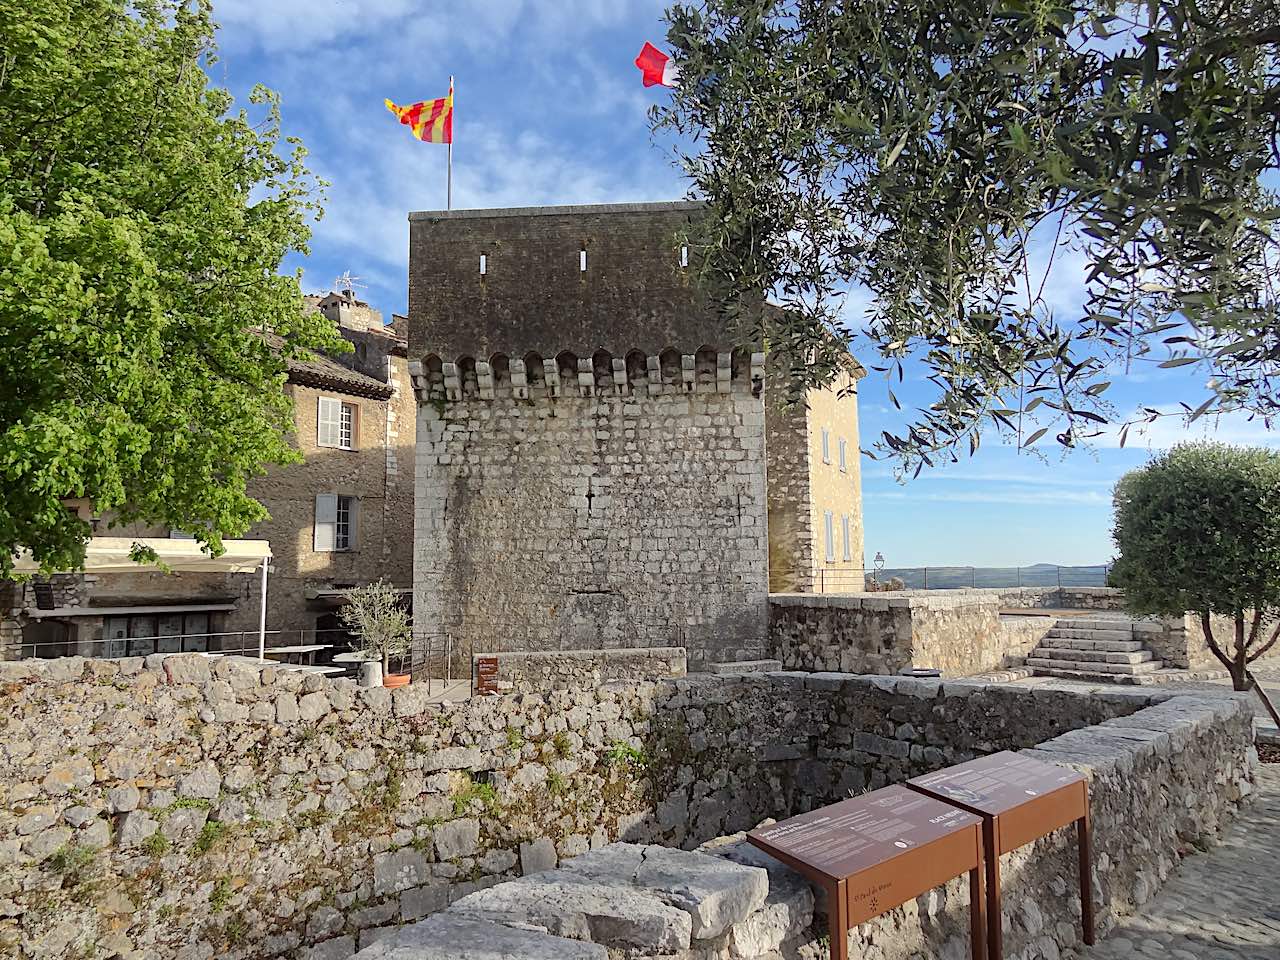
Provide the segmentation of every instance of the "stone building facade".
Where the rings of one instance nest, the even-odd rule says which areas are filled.
[[[246,538],[269,540],[273,553],[268,589],[267,624],[270,645],[345,641],[336,616],[345,589],[384,577],[408,592],[412,577],[412,546],[402,519],[412,514],[415,416],[402,326],[384,325],[378,312],[346,292],[306,298],[309,306],[329,316],[354,349],[340,356],[290,360],[286,391],[295,404],[295,442],[304,462],[275,468],[250,483],[250,493],[265,505],[271,517],[249,529]],[[60,575],[45,583],[0,583],[0,657],[81,655],[112,656],[256,646],[260,606],[260,581],[258,577],[226,574],[169,574],[155,573]],[[176,537],[168,529],[131,525],[117,528],[100,521],[100,534],[129,537]]]
[[[702,207],[690,202],[416,213],[410,215],[409,342],[418,408],[415,522],[415,636],[420,660],[451,653],[454,668],[468,669],[473,652],[685,646],[691,667],[761,656],[767,640],[771,516],[795,507],[795,543],[813,538],[811,514],[844,497],[843,515],[858,515],[856,394],[811,397],[812,414],[766,422],[765,354],[749,348],[698,290],[687,238]],[[774,443],[810,448],[812,430],[844,417],[847,482],[809,496],[772,503],[768,483],[791,468],[771,461]],[[849,528],[861,557],[860,515]]]

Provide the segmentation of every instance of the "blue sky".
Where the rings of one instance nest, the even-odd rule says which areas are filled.
[[[307,144],[311,168],[330,182],[325,219],[315,227],[311,257],[292,265],[304,267],[306,291],[325,291],[345,270],[364,279],[361,294],[387,315],[406,310],[407,212],[444,208],[446,148],[415,141],[383,106],[384,96],[402,104],[444,95],[450,73],[456,76],[454,207],[478,207],[663,200],[684,197],[686,186],[667,151],[650,137],[645,113],[663,92],[643,87],[632,61],[645,39],[663,46],[662,3],[655,0],[417,0],[214,0],[220,24],[221,61],[212,70],[214,82],[243,98],[257,81],[281,93],[285,131]],[[1235,418],[1197,423],[1191,431],[1171,417],[1118,450],[1114,436],[1062,458],[1051,442],[1042,461],[991,439],[975,458],[924,473],[905,485],[895,482],[889,465],[863,460],[867,557],[881,551],[891,567],[936,564],[1023,565],[1039,562],[1096,563],[1110,560],[1110,488],[1122,473],[1145,462],[1151,450],[1205,434],[1237,443],[1274,443],[1264,425]],[[1196,406],[1204,397],[1205,372],[1187,367],[1175,372],[1139,371],[1118,378],[1108,396],[1122,414],[1142,404],[1171,409],[1180,399]],[[863,384],[861,400],[863,442],[903,421],[890,406],[883,380],[874,373]],[[1056,308],[1070,311],[1081,299],[1079,260],[1061,257],[1047,292]],[[930,385],[918,380],[894,389],[905,408],[930,402]]]

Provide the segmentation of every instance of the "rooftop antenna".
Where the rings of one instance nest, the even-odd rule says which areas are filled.
[[[334,282],[339,291],[347,294],[347,299],[351,300],[355,300],[355,292],[357,288],[365,288],[367,285],[361,282],[362,278],[351,275],[349,269],[334,281]]]

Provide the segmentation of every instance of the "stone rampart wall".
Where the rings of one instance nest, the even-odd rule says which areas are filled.
[[[460,900],[443,913],[409,927],[360,954],[360,960],[432,960],[458,954],[475,941],[504,942],[504,953],[529,958],[606,958],[606,951],[629,949],[679,960],[797,960],[826,954],[823,898],[802,876],[752,846],[740,835],[707,843],[693,853],[624,844],[609,845],[555,871],[503,884]],[[1182,697],[1051,739],[1023,753],[1043,761],[1084,771],[1090,783],[1097,927],[1100,933],[1151,897],[1187,847],[1212,840],[1252,789],[1249,709],[1243,702]],[[1068,828],[1003,858],[1005,955],[1021,959],[1057,957],[1081,947],[1075,833]],[[890,960],[968,956],[968,880],[957,879],[852,930],[849,955]]]
[[[424,687],[368,688],[237,660],[186,655],[119,661],[73,659],[0,664],[0,954],[22,958],[67,958],[91,954],[154,958],[343,958],[396,928],[509,877],[536,872],[616,839],[691,848],[706,840],[995,750],[1026,748],[1095,723],[1128,717],[1168,696],[1136,690],[1086,697],[1065,691],[817,673],[708,676],[484,698],[442,707],[428,703]],[[1177,725],[1176,743],[1204,768],[1196,781],[1164,773],[1158,783],[1127,787],[1189,829],[1212,826],[1233,798],[1246,729],[1198,722]],[[1190,739],[1213,733],[1215,749],[1200,756]],[[1131,830],[1113,842],[1134,844],[1142,834]]]
[[[498,662],[497,682],[500,693],[536,693],[579,686],[597,686],[602,683],[614,681],[637,682],[686,676],[687,670],[686,651],[678,647],[650,647],[620,650],[570,650],[545,653],[529,652],[514,652],[495,654],[478,653],[476,657],[495,656]]]
[[[818,595],[810,594],[771,594],[771,654],[790,670],[836,670],[849,673],[894,674],[908,668],[933,668],[952,678],[1003,668],[1011,658],[1023,657],[1053,625],[1048,617],[1002,618],[997,598],[991,593],[960,591],[922,591],[873,594]]]

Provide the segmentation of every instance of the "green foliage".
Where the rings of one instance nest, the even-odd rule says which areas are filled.
[[[247,109],[235,110],[229,93],[211,85],[206,70],[217,62],[209,3],[172,0],[0,0],[0,384],[0,578],[10,572],[14,550],[27,546],[45,571],[79,568],[91,526],[63,507],[64,498],[83,499],[115,524],[151,523],[187,531],[219,553],[223,537],[239,535],[267,513],[245,490],[267,463],[293,462],[291,405],[283,392],[285,355],[307,348],[344,349],[327,320],[304,312],[297,277],[277,274],[285,255],[306,250],[309,220],[319,216],[318,185],[304,166],[305,149],[281,133],[277,96],[256,88]]]
[[[235,946],[244,943],[248,930],[248,923],[242,915],[236,914],[228,919],[224,927],[224,937],[229,945]]]
[[[49,858],[49,865],[63,876],[65,886],[75,886],[87,878],[96,860],[97,852],[92,848],[72,842],[57,849]]]
[[[1280,340],[1274,176],[1280,165],[1276,118],[1280,95],[1280,0],[1250,0],[1207,7],[1192,0],[1154,0],[1146,4],[1098,0],[699,0],[670,6],[668,40],[682,77],[667,107],[653,111],[654,129],[673,132],[695,194],[707,198],[710,214],[693,240],[703,253],[700,280],[751,340],[766,342],[799,389],[833,381],[852,339],[846,293],[861,286],[871,294],[864,327],[885,376],[901,379],[916,361],[936,387],[936,403],[916,411],[905,434],[882,434],[875,451],[909,468],[976,449],[981,432],[990,428],[1029,447],[1052,429],[1065,447],[1087,439],[1117,414],[1104,400],[1110,370],[1200,363],[1212,376],[1208,398],[1185,407],[1186,416],[1231,407],[1267,413],[1280,410],[1274,359]],[[1081,315],[1062,315],[1045,292],[1055,263],[1071,284],[1086,276],[1088,301]],[[1129,422],[1163,415],[1148,407]],[[783,308],[760,310],[763,296]]]
[[[399,590],[382,578],[363,586],[348,591],[345,604],[339,614],[344,624],[355,636],[358,642],[353,646],[367,658],[380,661],[386,671],[392,657],[403,660],[410,651],[412,635],[409,613]]]
[[[551,741],[553,749],[557,757],[561,759],[565,759],[572,753],[572,741],[566,731],[559,731],[553,736]]]
[[[210,850],[228,833],[230,828],[224,823],[220,821],[209,821],[204,824],[193,846],[193,851],[198,855],[202,855]]]
[[[168,852],[171,846],[169,839],[163,833],[157,832],[151,835],[144,840],[141,845],[143,851],[152,857],[158,859]]]
[[[230,878],[222,875],[215,882],[210,894],[210,905],[215,912],[219,912],[226,907],[232,896],[232,888]]]
[[[204,798],[182,797],[163,807],[150,809],[152,814],[158,821],[163,823],[166,818],[176,810],[185,809],[194,809],[209,810],[212,806],[212,802]]]
[[[525,743],[525,739],[521,732],[512,727],[508,727],[506,731],[507,748],[514,752],[522,749]]]
[[[479,801],[487,811],[491,813],[498,807],[498,795],[492,784],[474,781],[468,776],[462,786],[455,791],[452,798],[455,816],[461,816],[467,812],[474,801]]]
[[[642,749],[633,746],[625,741],[614,741],[606,753],[604,758],[607,765],[614,766],[624,765],[638,769],[645,769],[648,765],[648,759]]]
[[[1121,478],[1115,489],[1114,538],[1120,552],[1111,575],[1113,584],[1123,589],[1131,613],[1182,616],[1187,610],[1200,614],[1210,648],[1231,671],[1239,689],[1244,667],[1276,643],[1276,631],[1268,637],[1263,624],[1280,613],[1280,454],[1271,450],[1232,447],[1224,444],[1196,443],[1177,446]],[[1206,618],[1216,614],[1231,617],[1236,629],[1229,650],[1226,637],[1215,637]]]

